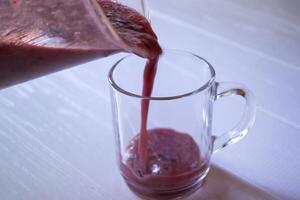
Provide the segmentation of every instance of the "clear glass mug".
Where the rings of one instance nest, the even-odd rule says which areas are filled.
[[[143,72],[146,60],[135,56],[128,56],[118,61],[110,70],[109,77],[114,126],[116,139],[117,159],[121,173],[130,189],[139,196],[146,199],[170,199],[183,197],[191,193],[201,186],[209,171],[211,155],[224,147],[238,141],[247,134],[254,122],[256,109],[255,102],[252,92],[237,83],[219,83],[215,81],[215,71],[211,64],[199,56],[188,52],[171,50],[165,50],[158,63],[156,76],[151,97],[141,96],[143,84]],[[220,136],[213,136],[212,131],[212,118],[214,101],[232,95],[239,95],[245,99],[246,107],[242,118],[234,128]],[[148,155],[146,171],[137,170],[139,156],[137,151],[141,121],[141,102],[144,98],[150,100],[150,106],[148,116],[148,141],[147,145]]]

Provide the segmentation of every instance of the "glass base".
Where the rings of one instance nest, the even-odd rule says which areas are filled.
[[[170,190],[152,190],[148,188],[145,190],[146,192],[141,193],[140,188],[137,188],[136,186],[125,180],[126,183],[132,192],[140,198],[140,199],[145,200],[158,200],[156,199],[163,200],[177,200],[188,197],[189,196],[202,187],[205,181],[207,175],[209,171],[209,168],[207,168],[202,175],[202,176],[197,179],[193,184],[186,186],[182,188]]]

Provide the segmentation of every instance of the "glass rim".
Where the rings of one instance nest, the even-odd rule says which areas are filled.
[[[203,91],[212,86],[215,80],[216,73],[213,67],[207,60],[196,54],[189,51],[179,50],[167,49],[163,49],[163,52],[182,53],[190,55],[202,61],[206,64],[209,69],[210,73],[211,76],[209,80],[205,82],[206,83],[202,85],[195,89],[190,92],[172,96],[144,96],[130,92],[126,90],[121,87],[115,82],[113,77],[114,73],[115,70],[120,63],[130,57],[135,56],[133,55],[129,55],[125,56],[120,59],[113,65],[109,71],[108,76],[108,80],[110,84],[111,87],[121,93],[128,96],[137,98],[141,99],[154,100],[168,100],[179,99],[185,97],[191,96],[199,93]]]

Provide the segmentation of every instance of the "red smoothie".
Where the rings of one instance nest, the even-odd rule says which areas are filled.
[[[126,157],[121,161],[120,166],[123,177],[130,188],[137,194],[144,197],[151,197],[158,199],[176,197],[194,190],[198,185],[198,179],[204,174],[207,167],[207,162],[202,158],[197,144],[192,137],[187,134],[178,132],[171,129],[157,129],[147,130],[148,113],[151,101],[144,97],[141,101],[141,122],[140,133],[133,139],[127,148]],[[148,58],[144,71],[142,96],[147,97],[151,96],[156,74],[157,64],[162,51],[157,41],[157,38],[150,25],[144,17],[135,14],[129,9],[125,9],[120,4],[116,5],[109,1],[104,0],[105,4],[104,9],[113,26],[122,36],[128,44],[136,44],[130,48],[139,47],[136,54]],[[124,19],[123,14],[130,17]],[[111,12],[117,6],[117,11]],[[135,36],[138,36],[138,43]],[[129,20],[134,23],[128,23]]]
[[[98,0],[105,14],[121,39],[124,45],[116,46],[111,45],[107,50],[102,50],[82,48],[61,48],[33,45],[27,42],[27,38],[31,38],[30,33],[21,32],[19,36],[14,32],[13,38],[8,31],[5,36],[0,34],[0,89],[16,84],[75,65],[115,53],[123,51],[132,52],[140,56],[148,59],[144,72],[144,78],[142,95],[146,97],[151,96],[156,72],[157,63],[162,52],[156,36],[149,23],[142,15],[130,8],[108,0]],[[147,130],[147,121],[150,102],[147,98],[141,101],[141,123],[140,134],[133,138],[127,149],[127,157],[122,161],[120,165],[122,173],[129,187],[140,196],[149,196],[160,199],[167,197],[177,196],[181,193],[191,189],[191,185],[203,174],[206,168],[206,162],[200,157],[200,153],[197,143],[187,134],[178,132],[171,129],[159,129]]]
[[[10,42],[12,43],[0,43],[0,89],[4,88],[23,82],[48,74],[76,65],[96,59],[100,56],[105,56],[114,53],[114,51],[104,51],[84,49],[56,48],[33,46],[22,43],[21,44],[15,41]]]
[[[141,196],[150,197],[154,199],[167,199],[174,198],[197,188],[198,179],[204,174],[208,164],[205,160],[201,158],[199,147],[192,137],[185,133],[182,133],[172,129],[160,129],[147,130],[147,144],[144,148],[146,149],[147,153],[143,160],[146,163],[141,163],[139,159],[141,155],[138,148],[140,142],[141,134],[136,136],[127,147],[125,163],[121,163],[121,169],[124,177],[129,187],[136,193]]]
[[[141,196],[152,197],[156,199],[175,197],[194,189],[193,186],[205,171],[207,168],[207,163],[201,159],[198,146],[191,136],[187,134],[178,132],[171,129],[159,129],[147,130],[148,113],[150,106],[150,99],[144,98],[141,102],[141,121],[140,134],[133,138],[127,149],[125,161],[121,162],[121,171],[129,187],[136,193]],[[144,70],[142,97],[147,97],[151,96],[156,74],[157,64],[162,51],[158,43],[155,34],[148,23],[144,18],[133,15],[131,19],[139,19],[139,27],[135,23],[129,24],[125,21],[116,20],[116,23],[112,23],[115,28],[122,27],[127,27],[125,31],[121,31],[123,35],[128,41],[135,40],[130,33],[128,36],[128,29],[135,29],[135,34],[141,31],[141,27],[153,38],[149,41],[149,35],[140,37],[147,41],[142,43],[141,49],[147,48],[148,54],[144,55],[140,53],[143,57],[149,58]],[[109,13],[110,19],[119,19],[124,11],[119,13],[113,12]],[[155,41],[151,40],[155,38]]]

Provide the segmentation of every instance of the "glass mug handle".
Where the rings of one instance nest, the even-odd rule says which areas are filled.
[[[220,136],[212,136],[213,142],[213,153],[214,153],[229,145],[233,144],[237,142],[243,138],[247,134],[249,130],[253,125],[255,120],[256,110],[256,105],[254,96],[252,92],[248,89],[236,83],[218,83],[217,81],[216,85],[217,95],[215,100],[234,95],[242,96],[245,100],[246,106],[243,115],[241,119],[235,127],[229,131],[225,133]]]

